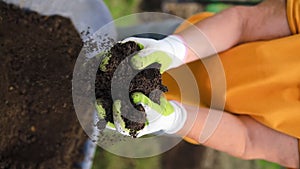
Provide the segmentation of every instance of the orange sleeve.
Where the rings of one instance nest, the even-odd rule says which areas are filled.
[[[180,32],[184,30],[190,26],[196,23],[209,17],[214,15],[214,13],[208,12],[200,12],[202,13],[198,13],[194,15],[193,15],[190,17],[179,26],[175,31],[175,33],[176,33]]]
[[[300,32],[300,0],[287,0],[287,15],[288,21],[290,28],[291,32],[294,34],[299,34]]]

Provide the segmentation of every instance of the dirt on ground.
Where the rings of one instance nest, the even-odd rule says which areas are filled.
[[[72,168],[79,168],[79,164],[82,160],[83,145],[87,138],[84,133],[76,117],[72,101],[72,86],[71,82],[74,64],[82,46],[82,42],[80,37],[70,20],[59,16],[42,16],[37,13],[26,10],[22,10],[12,5],[8,5],[0,0],[0,91],[0,168],[18,169],[51,168],[67,169]]]

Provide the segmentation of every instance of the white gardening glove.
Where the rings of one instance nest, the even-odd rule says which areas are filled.
[[[161,40],[156,40],[148,38],[139,38],[131,37],[124,40],[121,42],[124,43],[129,41],[133,41],[136,42],[140,46],[142,50],[138,52],[135,56],[132,57],[131,61],[132,67],[136,69],[141,70],[145,68],[153,63],[157,63],[161,64],[160,72],[162,73],[165,71],[179,66],[182,65],[185,58],[187,49],[186,48],[182,39],[177,35],[171,35]]]
[[[137,104],[141,104],[144,108],[147,115],[147,119],[148,123],[138,134],[138,137],[149,134],[154,133],[158,131],[162,131],[165,133],[169,134],[173,134],[180,130],[183,127],[186,120],[187,114],[185,108],[181,106],[178,102],[174,101],[170,101],[166,100],[162,95],[160,99],[160,104],[155,103],[142,93],[138,92],[134,93],[133,92],[132,98],[134,103]]]
[[[147,122],[142,130],[138,131],[136,137],[140,137],[144,135],[151,134],[161,131],[168,134],[173,134],[180,130],[183,126],[186,120],[187,115],[186,111],[178,102],[174,101],[167,101],[162,95],[160,99],[160,104],[155,103],[146,96],[139,92],[137,92],[132,94],[133,102],[136,104],[142,104],[145,110],[147,117]],[[116,130],[120,133],[124,135],[130,136],[130,130],[125,127],[125,123],[121,116],[121,100],[115,100],[113,106],[113,112],[114,124],[108,122],[105,128]],[[98,112],[98,117],[104,119],[105,114],[105,110],[101,106],[96,104],[97,114]]]

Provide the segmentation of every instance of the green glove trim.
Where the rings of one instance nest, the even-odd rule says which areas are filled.
[[[109,122],[107,124],[108,127],[113,128],[115,129],[115,125],[113,123]]]
[[[101,71],[105,72],[107,69],[106,68],[106,64],[107,66],[110,59],[112,56],[111,54],[105,53],[107,54],[101,54],[106,56],[102,59],[102,60],[99,67]]]
[[[144,49],[144,45],[140,43],[138,43],[136,42],[138,46],[140,49]]]
[[[152,109],[156,111],[162,115],[165,116],[167,116],[173,113],[174,112],[174,108],[162,95],[160,98],[160,105],[156,103],[155,103],[149,98],[142,93],[138,92],[134,93],[132,95],[133,102],[136,104],[141,104],[141,103],[148,106]]]
[[[131,60],[131,64],[133,68],[140,70],[145,68],[150,65],[154,63],[158,63],[161,64],[160,73],[162,73],[166,71],[169,66],[170,66],[172,62],[172,58],[165,52],[160,51],[156,51],[151,53],[150,54],[145,56],[141,56],[138,54],[132,57]]]
[[[105,119],[106,115],[106,112],[101,103],[100,100],[96,100],[96,103],[95,104],[98,116],[100,119]],[[115,125],[113,123],[109,122],[108,121],[106,125],[111,128],[114,128],[115,130]]]
[[[130,130],[126,128],[125,127],[125,123],[121,116],[121,101],[119,100],[115,100],[113,106],[113,116],[115,125],[119,125],[117,126],[121,127],[122,130],[128,133],[129,133]]]
[[[103,104],[99,101],[101,100],[96,100],[95,107],[96,107],[97,113],[100,119],[104,119],[106,116],[106,112],[102,105]]]

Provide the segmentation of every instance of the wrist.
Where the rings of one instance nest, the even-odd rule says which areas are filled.
[[[185,60],[186,55],[187,51],[183,38],[179,35],[170,35],[160,41],[162,41],[162,49],[176,57],[176,59],[182,62]]]
[[[174,112],[172,116],[173,117],[168,120],[170,124],[170,126],[164,132],[168,134],[173,134],[177,133],[180,129],[182,129],[185,123],[187,118],[187,114],[185,108],[179,103],[175,101],[170,101],[170,103],[174,108]]]

